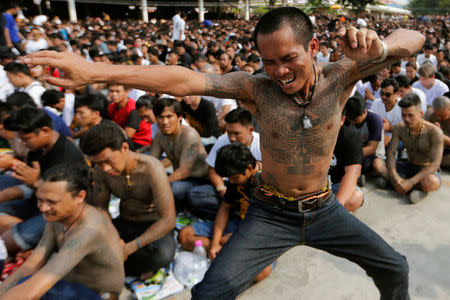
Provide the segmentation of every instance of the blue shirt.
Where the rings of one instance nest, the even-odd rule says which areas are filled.
[[[53,129],[62,135],[62,136],[73,137],[71,132],[70,130],[64,122],[62,118],[50,111],[45,108],[42,109],[51,117],[51,118],[53,122]]]
[[[10,36],[11,41],[14,43],[20,42],[20,39],[18,33],[19,32],[17,24],[13,16],[7,13],[3,13],[4,18],[6,22],[6,26],[4,27],[8,28]]]

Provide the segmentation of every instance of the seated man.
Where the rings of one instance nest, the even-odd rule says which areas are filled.
[[[449,87],[443,82],[435,78],[436,69],[434,65],[429,62],[425,62],[420,67],[418,71],[419,76],[419,80],[413,83],[412,86],[413,87],[423,91],[427,99],[427,106],[430,107],[432,106],[432,102],[436,97],[444,95],[445,93],[449,91]]]
[[[151,124],[140,118],[136,109],[136,101],[128,97],[129,88],[122,85],[113,84],[109,86],[109,96],[112,102],[107,109],[109,117],[122,128],[125,130],[126,134],[131,140],[133,142],[136,149],[150,144],[152,136],[151,135]]]
[[[419,96],[413,93],[409,93],[399,102],[402,112],[403,123],[394,126],[392,139],[388,146],[386,164],[382,171],[382,176],[390,181],[398,193],[403,195],[411,192],[409,198],[412,203],[416,203],[426,197],[429,191],[433,191],[438,189],[440,185],[440,177],[437,171],[441,162],[443,151],[443,138],[442,131],[437,127],[431,123],[422,119],[423,113]],[[404,144],[408,155],[408,162],[395,161],[395,155],[400,141]]]
[[[260,168],[249,149],[243,143],[235,142],[220,148],[217,154],[216,165],[217,172],[220,176],[229,177],[229,181],[228,188],[220,205],[215,221],[198,222],[183,228],[178,235],[178,240],[184,249],[191,251],[194,249],[196,240],[202,240],[204,247],[208,250],[210,259],[214,259],[225,243],[231,235],[238,227],[240,222],[245,216],[248,207],[253,185],[253,179],[260,170]],[[268,265],[255,279],[255,281],[260,281],[268,276],[272,270],[272,265]]]
[[[28,66],[24,64],[12,62],[6,65],[5,65],[4,69],[11,84],[20,91],[25,92],[30,95],[35,103],[38,107],[42,107],[41,100],[41,96],[44,92],[46,90],[39,81],[35,80],[31,75]]]
[[[12,176],[23,184],[19,184],[3,189],[0,193],[0,229],[1,237],[4,241],[9,253],[31,249],[38,243],[44,230],[45,222],[37,207],[33,189],[38,182],[41,174],[54,165],[64,163],[85,163],[84,157],[72,141],[56,132],[53,128],[53,122],[46,112],[41,109],[26,106],[11,113],[10,117],[5,120],[4,125],[5,129],[16,132],[27,148],[30,150],[27,157],[27,163],[16,161],[12,167],[13,171]],[[4,180],[0,179],[0,183]]]
[[[81,139],[80,146],[84,153],[88,155],[90,160],[95,166],[94,180],[95,184],[95,191],[92,201],[93,205],[102,209],[107,213],[111,193],[121,199],[120,208],[120,216],[112,221],[124,241],[125,265],[125,271],[127,275],[136,276],[156,271],[160,268],[169,264],[174,256],[176,246],[172,234],[176,219],[172,194],[165,170],[158,160],[150,156],[131,152],[123,134],[120,128],[111,122],[105,122],[92,127]]]
[[[167,158],[171,163],[173,167],[173,172],[169,177],[173,194],[175,201],[176,208],[179,209],[185,206],[185,200],[190,190],[195,186],[207,183],[207,178],[208,166],[205,161],[206,153],[199,134],[194,128],[182,125],[181,122],[183,112],[181,104],[175,100],[170,98],[163,98],[155,102],[153,110],[159,127],[159,131],[155,136],[150,149],[150,155],[160,159],[164,151],[167,155]]]
[[[44,234],[37,247],[23,265],[6,279],[0,287],[0,299],[117,299],[123,287],[124,278],[123,261],[123,254],[119,236],[110,221],[96,209],[85,202],[90,189],[89,170],[85,165],[74,165],[60,164],[46,171],[39,182],[37,194],[39,209],[43,214],[47,222]]]
[[[217,139],[222,133],[219,128],[219,126],[215,108],[213,104],[199,96],[183,96],[182,106],[185,114],[185,119],[189,122],[190,126],[197,130],[200,135],[202,142],[204,146],[211,145],[210,148],[217,140]]]
[[[341,126],[333,153],[333,157],[330,168],[329,173],[331,177],[332,189],[338,200],[345,208],[351,212],[355,211],[363,205],[363,195],[361,191],[357,186],[357,181],[361,174],[363,155],[362,146],[360,138],[356,131],[347,126],[343,126],[345,119],[345,107],[342,114]]]
[[[384,158],[383,129],[383,124],[381,118],[377,115],[369,111],[365,108],[363,100],[356,95],[348,99],[345,107],[346,125],[356,130],[359,135],[362,146],[363,155],[362,168],[362,174],[365,174],[372,169],[379,173],[382,165],[382,161]]]
[[[425,95],[421,90],[412,87],[410,82],[408,78],[404,75],[399,75],[395,78],[399,85],[399,95],[402,99],[406,94],[410,93],[414,93],[418,95],[421,101],[422,109],[424,113],[427,111],[427,100]]]
[[[385,78],[381,84],[381,98],[374,101],[370,109],[370,111],[376,114],[381,118],[383,122],[384,136],[384,143],[385,147],[388,144],[392,134],[391,133],[393,126],[401,122],[402,119],[401,114],[401,110],[398,104],[399,99],[400,101],[399,92],[399,84],[395,79],[391,78]]]
[[[217,152],[222,147],[233,142],[240,142],[250,149],[250,151],[257,161],[261,162],[261,155],[259,134],[255,132],[252,123],[252,116],[249,111],[242,108],[237,108],[228,113],[225,118],[226,124],[226,133],[221,135],[209,153],[206,162],[208,165],[208,176],[210,180],[209,184],[198,186],[191,189],[188,196],[188,206],[192,213],[203,218],[214,220],[221,201],[227,190],[222,176],[218,175],[215,170],[215,164]]]
[[[433,100],[432,108],[428,110],[424,118],[428,121],[434,124],[439,127],[443,131],[444,145],[444,151],[442,160],[441,167],[446,169],[450,169],[450,99],[445,96],[440,96]]]

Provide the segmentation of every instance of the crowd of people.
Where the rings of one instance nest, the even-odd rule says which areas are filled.
[[[330,224],[318,218],[308,241],[294,237],[295,230],[303,230],[313,217],[307,212],[330,210],[328,218],[345,219],[345,229],[364,232],[369,242],[378,243],[369,253],[357,253],[350,259],[361,265],[374,280],[383,296],[407,300],[407,261],[368,228],[359,229],[357,219],[350,214],[365,204],[362,189],[367,178],[375,178],[378,188],[392,188],[415,204],[440,187],[440,169],[450,169],[450,20],[448,16],[433,17],[339,16],[316,14],[300,22],[307,24],[291,30],[314,29],[306,42],[283,31],[289,18],[300,18],[297,9],[265,14],[266,19],[197,21],[187,19],[182,11],[169,20],[112,20],[107,16],[86,19],[76,24],[41,16],[18,21],[15,17],[21,8],[11,0],[0,17],[0,132],[2,147],[12,151],[0,155],[0,233],[9,254],[35,249],[29,259],[0,286],[0,299],[19,299],[53,293],[64,298],[117,299],[122,289],[125,275],[147,277],[173,260],[178,242],[184,250],[192,251],[200,239],[213,263],[204,281],[193,289],[194,298],[215,299],[218,293],[226,299],[235,297],[254,281],[260,281],[269,275],[279,255],[295,244],[307,244],[347,258],[347,253],[321,242],[328,237],[321,230]],[[183,228],[174,240],[173,233],[177,213],[184,210],[204,220]],[[298,63],[283,38],[311,53],[311,65]],[[362,261],[371,255],[392,259],[389,274],[385,267]],[[120,198],[120,216],[111,220],[108,206],[112,196]],[[294,220],[294,212],[302,215],[304,226],[299,229],[285,220]],[[270,248],[262,237],[284,236],[287,240],[270,240]],[[271,217],[284,224],[268,231]],[[346,65],[347,58],[375,64]],[[290,73],[291,64],[306,71]],[[346,232],[336,232],[334,238],[344,238]],[[227,264],[239,260],[240,269]],[[351,50],[343,40],[356,43]],[[253,246],[261,252],[255,257]],[[112,68],[108,65],[120,65],[124,68]],[[361,47],[363,54],[353,54]]]

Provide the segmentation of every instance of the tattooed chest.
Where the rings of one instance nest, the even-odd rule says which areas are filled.
[[[316,158],[328,156],[332,152],[339,129],[340,113],[338,101],[334,97],[324,96],[325,97],[313,99],[312,103],[305,108],[298,105],[288,98],[282,98],[277,103],[273,100],[267,101],[261,105],[261,112],[259,120],[260,135],[263,151],[269,154],[271,160],[278,163],[295,164],[294,169],[301,166],[299,165],[312,164]],[[309,124],[304,120],[309,120]]]

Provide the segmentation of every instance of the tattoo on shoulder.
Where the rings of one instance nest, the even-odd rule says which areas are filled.
[[[245,72],[233,72],[226,75],[208,74],[206,77],[206,84],[205,91],[207,94],[215,97],[224,98],[240,99],[244,97],[243,88],[248,81],[249,75]]]

